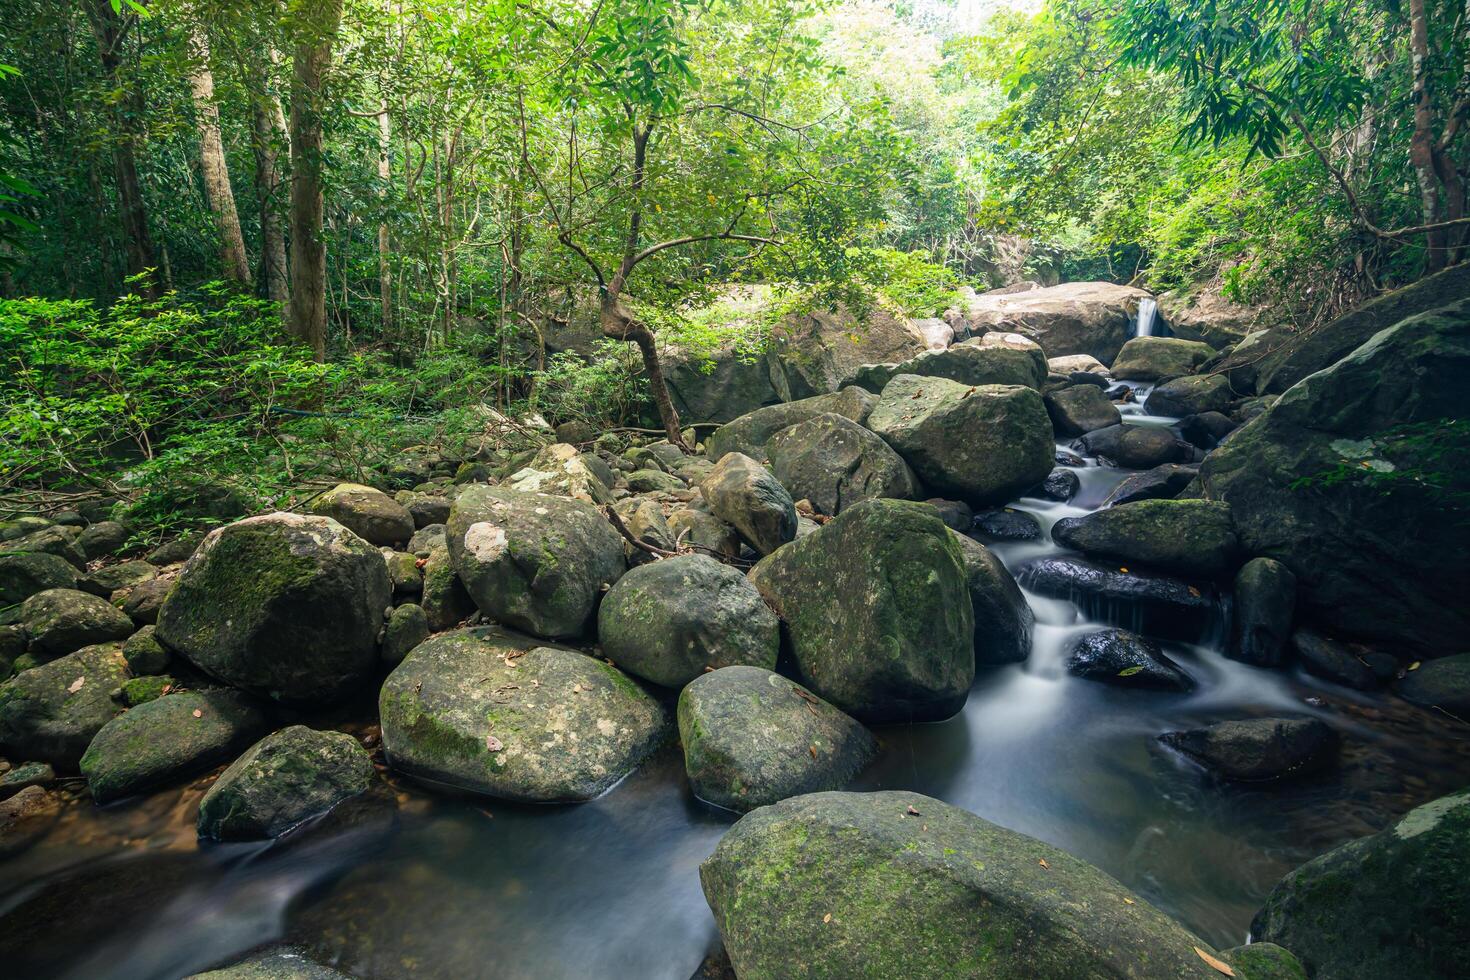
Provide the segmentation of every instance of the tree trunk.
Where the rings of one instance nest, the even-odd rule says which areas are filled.
[[[386,210],[391,172],[390,164],[391,152],[391,129],[387,101],[383,100],[377,117],[379,136],[378,176],[381,182],[380,201],[385,210],[377,228],[379,284],[381,313],[381,331],[385,338],[391,335],[393,319],[391,261],[391,239]]]
[[[321,236],[324,210],[323,175],[322,83],[331,58],[332,42],[339,24],[343,0],[299,0],[291,5],[296,36],[291,93],[291,116],[290,120],[292,177],[290,198],[291,268],[291,293],[286,323],[288,334],[311,347],[317,361],[325,360],[326,322],[326,250]]]
[[[285,232],[278,208],[280,177],[278,169],[278,141],[285,139],[284,114],[278,99],[262,86],[260,91],[252,94],[252,140],[255,157],[255,183],[261,240],[261,259],[260,278],[266,298],[280,304],[284,312],[289,300],[287,254]]]
[[[617,294],[604,292],[600,306],[600,323],[604,335],[610,338],[633,343],[639,347],[648,380],[649,388],[667,435],[668,441],[685,452],[693,452],[682,436],[680,418],[668,391],[657,352],[654,335],[644,324],[632,317]]]
[[[1439,181],[1434,164],[1435,137],[1434,130],[1434,114],[1429,91],[1430,54],[1425,0],[1410,0],[1410,44],[1412,79],[1413,117],[1414,123],[1410,146],[1410,162],[1415,172],[1420,192],[1422,218],[1423,224],[1434,224],[1443,221],[1439,203]],[[1444,267],[1447,258],[1445,229],[1437,229],[1425,233],[1426,250],[1425,271],[1432,272]]]
[[[251,275],[222,143],[219,121],[219,111],[214,99],[214,82],[209,63],[209,42],[203,28],[196,28],[193,38],[198,65],[191,73],[190,82],[198,120],[201,164],[206,199],[214,217],[220,241],[221,264],[226,277],[247,286],[251,283]]]

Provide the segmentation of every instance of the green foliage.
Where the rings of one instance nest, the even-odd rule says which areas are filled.
[[[1411,488],[1428,493],[1450,513],[1463,512],[1470,506],[1470,487],[1465,476],[1470,470],[1470,421],[1447,418],[1396,426],[1372,438],[1354,441],[1338,440],[1331,445],[1341,458],[1335,465],[1297,479],[1290,485],[1293,490],[1331,487],[1345,484],[1365,487],[1386,496]]]

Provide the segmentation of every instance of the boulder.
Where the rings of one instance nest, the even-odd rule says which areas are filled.
[[[1198,476],[1198,468],[1194,466],[1170,463],[1157,466],[1143,472],[1127,475],[1103,501],[1105,507],[1145,500],[1170,499],[1175,497]]]
[[[874,303],[859,312],[840,304],[831,310],[804,310],[787,314],[771,328],[767,354],[773,366],[771,377],[783,399],[788,402],[835,391],[862,364],[901,362],[927,349],[925,337],[912,321],[885,308],[882,303]]]
[[[230,758],[269,727],[269,719],[263,710],[240,692],[218,689],[167,694],[133,708],[111,720],[98,731],[79,762],[94,801],[100,805],[162,785],[195,776]]]
[[[1086,354],[1104,363],[1111,363],[1130,335],[1140,301],[1150,296],[1142,289],[1102,282],[1072,282],[1049,287],[1002,294],[995,291],[967,297],[960,312],[964,324],[974,332],[994,331],[1019,333],[1036,341],[1050,357]]]
[[[735,527],[746,541],[761,554],[769,554],[796,536],[796,514],[793,500],[781,483],[762,465],[744,454],[736,452],[724,455],[702,483],[700,489],[712,512],[718,517]]]
[[[430,636],[430,629],[427,615],[422,606],[411,602],[395,607],[387,622],[380,646],[380,656],[383,663],[390,668],[399,664],[411,650]]]
[[[1175,338],[1146,336],[1129,340],[1112,363],[1111,375],[1120,380],[1159,381],[1192,374],[1216,353],[1212,348],[1203,343]]]
[[[1273,943],[1253,942],[1245,946],[1235,947],[1220,952],[1219,958],[1232,965],[1243,980],[1308,980],[1305,970],[1298,959],[1289,951]]]
[[[434,547],[447,547],[446,534],[447,524],[443,523],[427,524],[418,529],[410,540],[405,550],[417,558],[427,558]],[[449,508],[446,507],[444,518],[447,523]],[[446,501],[451,507],[453,501]]]
[[[297,724],[273,733],[250,747],[220,775],[200,802],[196,827],[199,838],[226,841],[275,839],[310,818],[326,813],[343,801],[366,791],[377,778],[369,753],[350,735],[333,731],[316,731]]]
[[[441,526],[447,522],[453,501],[450,497],[437,493],[408,492],[405,500],[401,500],[413,519],[416,531],[407,550],[411,552],[416,551],[411,542],[419,537],[419,533],[433,526]]]
[[[331,518],[373,545],[382,546],[402,545],[410,539],[416,529],[414,519],[407,509],[385,493],[371,487],[358,484],[344,483],[336,486],[317,497],[310,505],[311,513]]]
[[[1229,381],[1223,375],[1212,374],[1176,378],[1159,384],[1150,393],[1144,403],[1145,412],[1154,415],[1175,417],[1196,416],[1202,413],[1220,413],[1228,409],[1234,397]]]
[[[673,474],[653,469],[634,470],[628,474],[625,481],[628,489],[634,493],[649,493],[682,491],[688,489],[683,480]]]
[[[1470,918],[1463,913],[1470,907],[1470,789],[1421,805],[1378,834],[1351,841],[1303,865],[1275,886],[1251,925],[1252,938],[1290,948],[1313,977],[1328,980],[1369,977],[1390,980],[1470,976]]]
[[[1109,370],[1107,366],[1091,355],[1066,355],[1047,358],[1048,372],[1066,376],[1079,372],[1105,376],[1109,374]]]
[[[136,627],[127,615],[100,597],[74,589],[51,589],[31,595],[21,606],[21,623],[29,636],[31,652],[45,659],[71,652],[85,646],[125,639],[133,633]]]
[[[808,688],[863,721],[916,721],[944,719],[962,708],[974,677],[974,620],[961,549],[949,530],[921,504],[889,500],[868,500],[849,508],[820,528],[760,561],[749,577],[784,622],[794,664]]]
[[[78,581],[77,568],[61,556],[42,552],[0,554],[0,608],[17,605],[38,593],[54,589],[76,589]]]
[[[717,463],[725,454],[739,452],[759,461],[766,460],[766,444],[775,433],[797,423],[825,413],[840,414],[860,424],[865,423],[877,397],[861,388],[850,386],[834,393],[766,407],[741,416],[715,430],[705,441],[707,457]]]
[[[574,637],[587,633],[603,591],[620,577],[626,568],[622,538],[596,509],[582,501],[485,486],[471,486],[461,493],[454,505],[447,531],[448,550],[459,577],[481,611],[496,621],[546,637]]]
[[[962,534],[954,533],[954,539],[960,548],[974,619],[974,647],[977,666],[1022,662],[1029,656],[1034,615],[1011,574],[1000,560],[985,546]]]
[[[1083,452],[1109,460],[1119,466],[1137,469],[1149,469],[1163,464],[1187,462],[1194,458],[1195,448],[1163,427],[1125,423],[1092,431],[1081,437],[1077,445]]]
[[[676,541],[681,541],[686,545],[720,560],[739,558],[741,546],[739,534],[734,527],[712,514],[689,507],[675,509],[667,518],[667,524]]]
[[[454,628],[476,613],[476,606],[456,572],[446,542],[432,547],[424,565],[424,580],[421,602],[431,632],[440,632]]]
[[[972,522],[972,532],[990,540],[1003,542],[1030,541],[1040,539],[1042,535],[1040,524],[1030,513],[1009,508],[993,508],[975,513]]]
[[[185,980],[351,980],[349,975],[312,961],[307,954],[295,948],[286,946],[272,946],[254,953],[234,964],[192,975]]]
[[[38,553],[54,555],[65,560],[79,571],[86,572],[87,558],[75,545],[76,534],[74,530],[56,526],[48,526],[6,541],[4,545],[4,552],[8,554],[17,553]]]
[[[526,494],[541,494],[562,496],[592,504],[606,504],[612,501],[611,492],[603,477],[611,478],[611,472],[594,456],[582,453],[574,446],[562,442],[543,447],[525,466],[519,468],[504,481],[504,485],[511,490]]]
[[[656,500],[634,497],[620,502],[615,509],[635,541],[666,552],[676,550],[676,539],[663,514],[662,508]],[[624,545],[625,557],[630,567],[658,560],[657,554],[625,540]]]
[[[1310,629],[1302,628],[1293,633],[1291,639],[1292,647],[1298,659],[1309,673],[1358,690],[1371,691],[1383,687],[1397,672],[1398,662],[1391,656],[1361,645],[1332,639]]]
[[[808,499],[821,514],[835,515],[845,507],[867,498],[888,498],[914,499],[922,495],[918,480],[900,456],[873,432],[841,415],[826,412],[775,433],[767,445],[772,472],[794,499]]]
[[[1052,598],[1063,598],[1077,603],[1087,618],[1129,624],[1144,633],[1194,643],[1217,627],[1221,617],[1219,599],[1207,583],[1194,584],[1177,578],[1151,573],[1121,570],[1117,565],[1110,566],[1078,558],[1052,557],[1035,559],[1023,566],[1017,577],[1020,584],[1035,593]]]
[[[113,643],[88,647],[22,672],[0,686],[0,751],[10,758],[49,762],[60,769],[74,770],[95,734],[122,709],[110,696],[128,677],[120,645]]]
[[[1121,424],[1121,413],[1101,388],[1088,384],[1071,386],[1048,394],[1044,397],[1044,402],[1057,437],[1063,437],[1081,435],[1094,430]]]
[[[1235,577],[1231,643],[1227,653],[1231,658],[1258,666],[1273,667],[1281,665],[1292,626],[1296,601],[1296,576],[1281,563],[1268,558],[1255,558],[1243,565]]]
[[[1465,722],[1470,722],[1470,654],[1461,654],[1421,663],[1417,668],[1407,671],[1397,685],[1397,693],[1410,702],[1443,712]]]
[[[1447,420],[1464,418],[1463,380],[1470,371],[1470,299],[1457,305],[1415,317],[1381,332],[1344,359],[1300,382],[1206,458],[1199,477],[1204,495],[1231,503],[1244,551],[1278,560],[1297,575],[1302,610],[1350,638],[1402,647],[1423,657],[1462,653],[1470,624],[1470,563],[1470,522],[1463,502],[1470,491],[1470,475],[1463,421],[1448,429]]]
[[[1209,946],[1100,870],[1049,845],[1001,827],[935,799],[910,792],[821,793],[796,797],[746,814],[727,833],[700,869],[701,882],[736,973],[744,980],[791,978],[1005,977],[1010,978],[1157,977],[1219,979],[1198,953]]]
[[[1182,437],[1196,447],[1207,451],[1216,447],[1233,431],[1239,426],[1235,421],[1220,411],[1207,411],[1180,418],[1176,428]]]
[[[188,535],[161,544],[146,555],[144,560],[157,567],[169,566],[187,561],[192,556],[202,543],[204,535]]]
[[[129,672],[136,676],[146,676],[163,674],[171,663],[171,654],[156,639],[156,627],[151,624],[142,627],[122,644],[122,654],[127,663]]]
[[[1073,646],[1067,660],[1067,671],[1074,675],[1122,687],[1157,690],[1188,691],[1195,686],[1191,677],[1177,664],[1165,655],[1152,639],[1122,629],[1106,629],[1082,635]]]
[[[1261,316],[1262,309],[1237,303],[1225,297],[1217,286],[1196,290],[1167,292],[1158,296],[1159,310],[1173,335],[1185,340],[1200,341],[1218,349],[1237,343],[1246,336]]]
[[[118,521],[104,520],[86,526],[77,537],[75,545],[89,560],[95,560],[121,551],[133,533],[127,526]]]
[[[1060,519],[1051,530],[1055,543],[1094,556],[1107,557],[1186,575],[1212,577],[1232,571],[1238,548],[1229,505],[1211,500],[1189,499],[1181,500],[1146,500],[1118,505],[1079,517]]]
[[[205,672],[244,690],[293,703],[318,703],[342,697],[374,671],[377,664],[377,638],[392,587],[379,550],[330,517],[277,513],[242,520],[211,532],[183,570],[158,613],[157,640]]]
[[[963,342],[947,349],[925,351],[910,359],[893,365],[864,365],[854,376],[851,382],[878,394],[893,377],[902,374],[949,379],[968,386],[989,385],[1020,385],[1039,390],[1047,376],[1046,362],[1040,348],[1028,342],[1023,346],[986,345],[979,338]]]
[[[384,749],[391,766],[418,779],[476,793],[525,802],[563,802],[593,799],[635,769],[665,739],[668,719],[657,701],[614,667],[576,651],[538,646],[535,640],[495,630],[465,630],[436,637],[417,647],[385,680],[379,700]]]
[[[740,813],[803,793],[841,788],[873,759],[878,749],[875,739],[861,724],[801,686],[769,670],[754,666],[730,666],[698,676],[683,689],[678,700],[677,717],[687,774],[696,797]]]
[[[1052,471],[1042,483],[1035,494],[1047,499],[1060,502],[1070,501],[1080,490],[1080,479],[1074,471],[1058,468]]]
[[[77,581],[77,588],[103,598],[110,598],[114,593],[151,581],[157,577],[158,573],[156,567],[144,561],[134,560],[106,566],[95,569]]]
[[[997,504],[1006,502],[1040,482],[1051,471],[1054,446],[1051,425],[1040,395],[1032,389],[1018,386],[989,386],[969,387],[946,379],[899,375],[886,386],[866,424],[899,453],[931,490],[954,495],[972,504]]]
[[[735,665],[753,665],[773,670],[780,646],[779,622],[742,573],[705,555],[680,555],[635,568],[623,576],[608,592],[598,612],[598,634],[603,654],[624,670],[659,685],[678,689],[709,670]]]
[[[1306,718],[1254,718],[1219,723],[1200,729],[1167,732],[1159,737],[1161,742],[1183,753],[1223,778],[1240,781],[1268,781],[1310,774],[1334,766],[1340,742],[1337,732],[1321,720]]]

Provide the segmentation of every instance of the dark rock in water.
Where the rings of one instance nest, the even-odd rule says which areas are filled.
[[[0,798],[8,797],[30,786],[50,786],[56,781],[55,771],[51,765],[41,762],[20,763],[0,777]]]
[[[1039,488],[1031,494],[1055,501],[1064,502],[1070,500],[1080,489],[1080,480],[1076,473],[1070,470],[1058,468],[1048,475]]]
[[[1074,385],[1091,385],[1105,390],[1111,385],[1111,381],[1106,375],[1089,371],[1073,371],[1067,373],[1068,382]]]
[[[1242,980],[1307,980],[1307,975],[1301,963],[1291,952],[1276,944],[1265,942],[1254,942],[1248,945],[1220,951],[1219,958],[1234,967]]]
[[[1463,721],[1470,722],[1470,654],[1462,654],[1435,660],[1422,662],[1418,667],[1405,673],[1397,685],[1397,692],[1407,700],[1424,707],[1438,709]]]
[[[1157,426],[1123,424],[1089,432],[1078,441],[1077,446],[1089,455],[1104,457],[1122,467],[1145,469],[1168,463],[1188,462],[1194,455],[1194,447],[1173,435],[1168,429]]]
[[[1178,378],[1158,384],[1150,393],[1144,404],[1145,412],[1153,415],[1183,417],[1210,412],[1222,412],[1228,408],[1234,396],[1228,380],[1223,375],[1200,375]]]
[[[878,397],[860,388],[850,386],[837,392],[761,408],[739,417],[716,430],[706,439],[706,452],[711,462],[717,462],[726,454],[739,452],[760,462],[766,459],[766,444],[775,433],[790,426],[825,413],[836,413],[864,425]]]
[[[1123,380],[1155,381],[1190,375],[1214,355],[1214,350],[1205,343],[1169,337],[1144,336],[1131,339],[1123,346],[1111,367],[1113,377]]]
[[[985,546],[964,535],[956,533],[955,538],[960,547],[975,620],[975,658],[977,666],[1021,662],[1029,656],[1034,615],[1011,574],[1000,560]]]
[[[890,500],[868,500],[851,507],[820,528],[765,558],[750,573],[750,579],[783,621],[792,657],[804,683],[820,696],[865,722],[941,720],[962,708],[975,676],[974,619],[961,550],[952,533],[922,504]]]
[[[298,725],[280,730],[253,745],[222,773],[200,802],[196,828],[200,838],[227,841],[275,839],[307,819],[329,811],[338,804],[369,789],[376,776],[370,755],[352,736],[336,731],[317,731]]]
[[[730,666],[701,675],[685,686],[678,700],[678,723],[688,777],[696,795],[707,802],[741,812],[804,793],[841,788],[876,756],[877,742],[860,723],[791,681],[771,671],[753,666]]]
[[[349,975],[312,961],[305,952],[289,946],[274,946],[253,954],[237,963],[190,976],[185,980],[351,980]]]
[[[1340,742],[1338,733],[1318,719],[1256,718],[1223,722],[1201,729],[1167,732],[1159,737],[1161,742],[1186,754],[1211,771],[1227,779],[1243,781],[1267,781],[1317,772],[1335,765]]]
[[[1061,437],[1074,436],[1121,423],[1121,415],[1116,406],[1110,401],[1102,388],[1084,383],[1047,394],[1044,401],[1056,435]]]
[[[1083,635],[1074,645],[1067,660],[1067,671],[1076,676],[1100,681],[1117,686],[1157,690],[1188,691],[1195,686],[1189,675],[1162,652],[1156,643],[1145,637],[1120,629],[1109,629]]]
[[[1190,642],[1198,641],[1218,625],[1220,618],[1219,598],[1209,584],[1194,585],[1177,578],[1149,573],[1121,571],[1119,566],[1110,566],[1078,558],[1051,557],[1034,560],[1023,567],[1017,577],[1019,584],[1041,595],[1075,601],[1087,617],[1128,627],[1142,633]]]
[[[1086,460],[1081,456],[1066,450],[1058,449],[1054,451],[1054,461],[1056,465],[1061,466],[1083,467],[1087,465]]]
[[[140,705],[111,720],[99,730],[79,762],[93,799],[100,805],[201,773],[228,759],[268,729],[269,719],[262,709],[238,691],[215,690],[172,693]]]
[[[1171,463],[1162,465],[1125,477],[1103,502],[1104,507],[1144,500],[1159,499],[1173,499],[1198,475],[1198,467]]]
[[[1110,401],[1126,404],[1136,402],[1135,391],[1135,387],[1125,384],[1118,384],[1108,389],[1106,393]]]
[[[96,733],[122,709],[110,696],[128,677],[120,645],[113,643],[89,647],[21,672],[0,686],[0,751],[10,758],[46,761],[62,769],[73,770]]]
[[[1283,565],[1269,558],[1255,558],[1245,564],[1236,575],[1234,586],[1234,614],[1232,624],[1232,640],[1227,654],[1233,659],[1259,666],[1278,667],[1283,661],[1294,617],[1296,598],[1296,576]]]
[[[77,568],[61,556],[42,552],[0,554],[0,607],[18,605],[37,593],[53,589],[76,589],[78,581]]]
[[[941,498],[930,498],[924,502],[934,510],[936,514],[945,525],[953,530],[965,532],[971,528],[974,518],[974,513],[968,505],[961,501],[948,500]]]
[[[1291,638],[1293,649],[1305,668],[1312,674],[1355,689],[1368,691],[1380,689],[1394,675],[1397,665],[1393,658],[1357,644],[1350,644],[1326,637],[1312,630],[1303,628],[1296,631]]]
[[[598,611],[598,634],[604,655],[627,672],[667,687],[680,688],[711,670],[736,665],[752,665],[768,669],[775,668],[780,644],[779,622],[744,574],[705,555],[679,555],[633,569],[610,588]]]
[[[1008,508],[996,508],[978,512],[974,515],[972,527],[974,531],[994,540],[1003,541],[1028,541],[1038,539],[1041,535],[1041,528],[1035,517],[1028,513]]]
[[[750,457],[736,452],[726,454],[703,481],[700,489],[713,514],[736,528],[743,539],[761,554],[769,554],[796,537],[796,513],[792,497],[771,472]]]
[[[1272,891],[1251,924],[1252,937],[1291,949],[1312,976],[1326,980],[1372,977],[1376,980],[1470,977],[1470,857],[1470,789],[1422,805],[1382,832],[1350,842],[1314,859],[1285,877]]]
[[[1239,426],[1227,416],[1217,411],[1208,411],[1183,417],[1178,424],[1178,430],[1184,439],[1200,449],[1209,450],[1214,448],[1231,432]]]
[[[938,800],[914,793],[889,791],[869,793],[818,793],[789,799],[744,815],[727,833],[700,870],[701,882],[735,971],[742,978],[826,977],[920,978],[941,977],[1075,978],[1138,976],[1219,980],[1195,951],[1209,946],[1098,869],[1049,845],[998,826]]]
[[[906,462],[877,435],[855,422],[834,413],[824,413],[776,433],[767,444],[772,472],[794,499],[808,499],[821,514],[835,515],[847,506],[869,498],[915,499],[920,493],[919,482]]]
[[[1130,563],[1138,563],[1182,574],[1210,577],[1230,571],[1236,558],[1237,544],[1229,506],[1213,500],[1143,500],[1096,511],[1081,517],[1061,519],[1052,528],[1052,538],[1061,546]]]

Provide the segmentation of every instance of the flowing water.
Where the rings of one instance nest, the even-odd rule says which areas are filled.
[[[276,845],[197,847],[192,818],[207,781],[101,811],[84,802],[70,808],[36,845],[0,863],[0,963],[15,977],[171,978],[209,967],[262,943],[287,939],[318,958],[362,977],[687,979],[717,936],[698,883],[698,866],[734,818],[692,798],[674,745],[602,798],[584,805],[531,807],[435,796],[395,779],[365,803]],[[883,753],[854,789],[915,789],[1091,860],[1220,948],[1244,942],[1253,912],[1274,883],[1299,863],[1341,842],[1380,829],[1397,813],[1470,782],[1470,732],[1386,695],[1359,694],[1297,672],[1256,669],[1222,657],[1217,636],[1199,645],[1164,644],[1165,651],[1200,682],[1188,695],[1118,689],[1067,675],[1063,666],[1069,639],[1098,626],[1067,601],[1028,596],[1037,620],[1032,654],[1025,664],[982,670],[963,712],[944,723],[880,728]],[[1156,742],[1159,732],[1230,718],[1282,713],[1321,715],[1345,734],[1339,771],[1280,787],[1220,785]],[[1014,503],[1048,529],[1058,519],[1095,509],[1126,472],[1089,461],[1077,468],[1082,491],[1068,504],[1025,498]],[[1043,541],[994,546],[1009,567],[1059,549]],[[1132,406],[1124,407],[1132,424],[1169,424]]]

